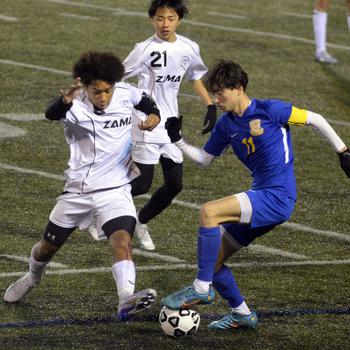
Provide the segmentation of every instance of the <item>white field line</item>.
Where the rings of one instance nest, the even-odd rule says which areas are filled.
[[[30,259],[26,257],[20,256],[11,255],[5,254],[0,254],[0,258],[4,258],[10,260],[19,261],[29,263]],[[69,266],[59,263],[55,262],[51,262],[46,265],[51,268],[63,269],[67,269],[68,267]]]
[[[52,73],[68,76],[69,76],[72,74],[69,72],[56,69],[49,68],[41,66],[34,65],[20,62],[17,62],[12,60],[8,60],[0,59],[0,64],[4,64],[17,66],[27,68],[38,70],[45,71]]]
[[[0,122],[0,138],[19,137],[21,137],[26,135],[26,131],[20,128]]]
[[[213,11],[210,11],[206,13],[208,14],[217,17],[227,18],[232,19],[237,19],[244,20],[248,18],[247,16],[238,15],[230,14],[221,13]]]
[[[293,17],[308,19],[312,19],[312,14],[304,14],[292,12],[282,12],[282,14],[286,16]]]
[[[60,15],[64,17],[76,19],[87,20],[98,20],[98,18],[97,17],[87,16],[79,15],[68,13],[61,13]]]
[[[18,21],[18,18],[10,16],[8,16],[0,14],[0,20],[6,21],[9,22],[14,22]]]
[[[275,267],[279,268],[305,266],[325,266],[350,265],[350,259],[346,259],[344,260],[308,260],[302,261],[280,262],[247,262],[228,264],[229,267],[238,268],[266,268]],[[153,265],[137,266],[136,271],[156,271],[179,270],[193,270],[197,269],[197,264],[173,264],[171,265]],[[87,273],[89,274],[102,273],[111,273],[111,267],[99,267],[101,268],[79,269],[51,270],[46,272],[46,275],[71,275]],[[17,277],[22,276],[28,272],[9,272],[5,273],[0,273],[0,278]]]
[[[281,225],[293,230],[308,232],[329,237],[344,241],[350,241],[350,235],[344,234],[339,233],[331,231],[327,231],[316,229],[300,224],[288,222]],[[32,174],[63,181],[64,179],[62,175],[58,175],[52,174],[46,172],[28,169],[22,168],[4,163],[0,163],[0,168],[7,170],[11,170],[23,173]],[[194,209],[199,209],[200,205],[199,204],[187,202],[175,199],[172,203],[182,206]],[[138,197],[150,198],[150,195],[146,194]]]
[[[346,235],[331,231],[327,231],[323,230],[315,229],[314,228],[299,224],[290,222],[286,222],[281,225],[284,226],[288,228],[293,230],[300,231],[317,234],[320,235],[345,241],[350,242],[350,235]]]
[[[181,263],[185,262],[184,260],[171,256],[160,254],[152,252],[147,252],[140,249],[134,248],[132,251],[133,255],[137,256],[141,256],[149,258],[152,258],[165,261],[166,262]]]
[[[183,23],[190,25],[201,27],[208,28],[230,32],[248,34],[258,36],[268,37],[281,40],[294,41],[312,45],[314,46],[315,42],[314,40],[297,37],[285,34],[281,34],[269,32],[264,32],[258,31],[242,28],[230,27],[208,23],[189,20],[183,20]],[[127,11],[121,8],[115,8],[89,4],[83,3],[77,3],[72,1],[60,0],[48,0],[49,2],[53,2],[61,4],[82,7],[86,7],[104,10],[109,11],[113,11],[123,13],[127,15],[140,17],[140,15],[147,16],[139,12]],[[335,44],[327,43],[327,46],[336,49],[350,51],[350,46],[340,45]]]
[[[308,257],[304,255],[297,254],[282,250],[261,245],[257,244],[252,244],[247,247],[247,248],[255,252],[262,252],[260,253],[275,255],[294,259],[299,260],[310,260],[310,257]]]
[[[38,121],[43,120],[45,119],[44,114],[37,114],[25,113],[27,114],[20,113],[14,114],[16,113],[10,113],[6,114],[0,114],[0,118],[4,118],[8,120],[19,121]]]

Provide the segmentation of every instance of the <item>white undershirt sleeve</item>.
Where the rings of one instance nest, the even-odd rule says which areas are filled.
[[[339,153],[345,150],[346,146],[339,136],[338,136],[334,130],[325,119],[322,115],[309,111],[307,111],[307,124],[314,126],[329,142],[338,153]]]
[[[208,166],[214,159],[216,157],[206,152],[204,149],[193,146],[185,142],[183,138],[176,142],[175,141],[175,145],[182,151],[185,156],[193,161],[199,165],[203,167],[204,167]]]

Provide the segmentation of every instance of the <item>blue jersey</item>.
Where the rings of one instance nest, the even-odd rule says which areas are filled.
[[[207,153],[216,156],[221,156],[230,145],[235,153],[240,160],[249,170],[253,179],[252,186],[252,190],[272,188],[281,191],[290,198],[296,199],[296,184],[293,163],[293,155],[291,137],[288,122],[292,112],[292,105],[283,101],[270,99],[264,100],[252,99],[251,103],[242,116],[237,116],[229,112],[223,114],[217,122],[211,135],[204,148]]]

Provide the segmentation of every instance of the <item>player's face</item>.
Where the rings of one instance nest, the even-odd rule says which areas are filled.
[[[175,33],[179,24],[180,24],[180,19],[178,15],[175,10],[167,7],[161,7],[157,9],[157,10],[154,16],[151,20],[154,27],[156,33],[162,40],[172,42],[176,40],[176,36]]]
[[[94,106],[101,110],[102,110],[106,109],[109,104],[110,101],[114,91],[114,86],[109,83],[105,81],[99,80],[91,81],[93,82],[89,85],[84,87],[85,90],[89,100]]]
[[[216,106],[217,105],[222,111],[226,112],[230,111],[231,112],[237,112],[239,109],[241,101],[241,99],[244,93],[242,89],[243,88],[234,88],[232,89],[228,88],[224,88],[214,93]]]

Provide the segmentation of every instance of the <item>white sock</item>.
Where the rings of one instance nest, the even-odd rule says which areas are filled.
[[[135,288],[136,272],[134,263],[130,260],[123,260],[116,263],[112,266],[112,271],[113,277],[116,283],[119,300],[119,304],[122,304],[125,299],[129,296],[133,295]]]
[[[326,12],[322,12],[315,10],[314,9],[313,16],[313,27],[316,46],[316,53],[319,53],[326,50],[326,42],[327,22],[327,16],[328,16]]]
[[[239,314],[240,315],[246,316],[251,314],[251,312],[244,300],[239,306],[235,308],[231,308],[231,310],[235,313]]]
[[[46,265],[50,262],[48,261],[50,260],[41,262],[34,259],[33,254],[34,247],[33,246],[29,263],[29,270],[33,279],[36,283],[39,283],[41,279],[43,273],[44,273]]]
[[[347,21],[349,32],[350,30],[350,15],[348,15],[347,17]]]
[[[209,289],[211,282],[208,282],[197,279],[195,279],[195,281],[193,283],[194,288],[196,291],[197,292],[201,294],[208,294],[209,290]]]

